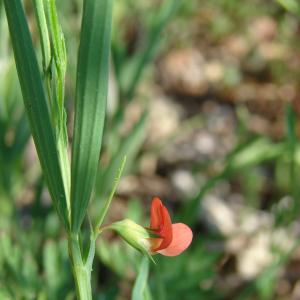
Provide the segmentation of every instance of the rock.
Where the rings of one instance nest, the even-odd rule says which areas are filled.
[[[290,56],[289,49],[283,45],[278,43],[272,42],[267,41],[260,44],[258,48],[258,53],[266,60],[278,60],[283,59],[283,60]]]
[[[299,233],[299,227],[292,223],[291,226],[274,228],[274,218],[272,213],[263,212],[243,205],[241,203],[227,202],[221,198],[214,195],[207,195],[202,202],[203,219],[212,227],[217,230],[226,237],[225,242],[226,253],[236,256],[236,270],[240,277],[246,280],[250,280],[259,275],[262,271],[276,260],[281,253],[288,253],[295,247]]]
[[[175,132],[179,127],[180,121],[181,111],[178,105],[171,101],[168,97],[163,97],[158,95],[150,101],[149,114],[149,119],[148,123],[149,125],[147,139],[147,144],[150,145],[156,144],[166,138],[171,134]]]
[[[245,37],[236,35],[231,35],[224,41],[224,45],[222,49],[222,52],[228,54],[229,54],[234,57],[240,59],[244,58],[249,51],[250,50],[249,43],[246,39]]]
[[[197,186],[195,178],[189,170],[179,169],[172,173],[171,177],[171,181],[174,186],[176,190],[181,196],[185,198],[190,197],[196,193],[197,191]]]
[[[210,73],[211,78],[219,78],[222,71],[221,71],[219,67],[211,66],[207,69],[206,68],[205,60],[200,51],[193,48],[188,48],[186,49],[181,49],[172,51],[164,57],[159,65],[159,70],[162,83],[167,90],[176,93],[191,96],[199,96],[205,94],[207,91],[209,86],[206,71]]]
[[[255,41],[259,43],[261,42],[273,40],[277,34],[277,24],[275,20],[268,16],[262,16],[253,20],[249,26],[249,31],[251,38]]]
[[[245,279],[250,279],[254,278],[272,262],[273,258],[270,247],[271,240],[269,234],[265,232],[260,232],[252,238],[244,249],[238,254],[237,265],[237,269],[241,276]]]
[[[194,146],[197,151],[203,155],[213,155],[215,152],[217,147],[217,143],[215,138],[213,135],[206,131],[201,131],[197,134],[196,135],[194,141]]]
[[[231,235],[236,229],[236,224],[237,220],[233,210],[221,199],[212,195],[207,195],[202,202],[202,207],[206,221],[220,232],[225,235]]]

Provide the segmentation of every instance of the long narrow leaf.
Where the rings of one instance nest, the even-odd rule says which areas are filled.
[[[11,159],[15,159],[22,153],[23,153],[25,147],[30,137],[30,130],[27,119],[26,118],[25,113],[23,113],[18,121],[16,125],[15,132],[15,136],[14,141],[11,147],[10,152],[8,156]]]
[[[75,114],[74,133],[74,137],[72,153],[71,194],[72,228],[73,232],[78,232],[85,215],[94,184],[97,170],[102,138],[105,114],[108,85],[109,61],[110,44],[111,38],[112,0],[85,0],[84,3],[79,53],[77,71]]]
[[[64,89],[67,58],[63,33],[58,19],[55,0],[33,0],[36,14],[36,19],[39,31],[43,60],[44,82],[47,88],[48,102],[50,108],[52,125],[55,133],[55,137],[59,158],[63,181],[66,193],[68,210],[70,210],[70,165],[68,157],[68,139],[66,123],[66,113],[64,107]]]
[[[141,263],[138,275],[135,282],[132,293],[132,300],[141,300],[145,299],[144,294],[146,290],[147,284],[148,275],[149,271],[149,259],[145,257],[144,257]]]
[[[43,0],[33,0],[36,15],[38,30],[39,30],[41,49],[42,49],[43,65],[44,73],[46,73],[48,68],[50,64],[51,58],[50,44],[48,28],[47,27],[46,16],[45,16]]]
[[[31,38],[23,8],[20,0],[4,0],[5,7],[14,53],[18,74],[23,96],[25,107],[30,123],[32,133],[41,165],[54,203],[66,227],[69,226],[65,192],[62,178],[54,136],[50,121],[46,98],[39,69]]]

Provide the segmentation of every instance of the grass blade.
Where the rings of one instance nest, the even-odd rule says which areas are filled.
[[[19,155],[23,154],[25,146],[29,140],[30,136],[30,129],[26,118],[25,113],[23,113],[18,121],[16,125],[15,132],[15,136],[14,141],[11,147],[10,146],[10,151],[8,157],[13,160],[17,158]]]
[[[296,0],[278,0],[276,1],[280,4],[288,11],[295,14],[299,17],[300,17],[300,5],[298,1]]]
[[[41,41],[40,42],[42,51],[43,65],[44,73],[46,73],[49,66],[50,65],[51,57],[50,45],[49,34],[47,26],[46,16],[45,16],[43,0],[33,0],[35,11],[39,33]]]
[[[77,70],[74,135],[72,155],[71,194],[72,228],[73,232],[78,232],[85,215],[94,184],[97,170],[105,116],[108,85],[110,42],[111,40],[112,0],[85,0],[84,3],[81,34]]]
[[[59,162],[53,130],[51,125],[47,102],[37,61],[23,8],[20,0],[4,0],[6,14],[10,32],[19,79],[23,96],[25,107],[29,120],[32,133],[41,165],[54,203],[63,221],[66,228],[69,228],[68,213],[66,202],[66,197]]]
[[[67,58],[63,33],[58,18],[55,0],[34,0],[34,4],[36,15],[36,19],[39,31],[43,62],[44,80],[45,86],[47,87],[48,103],[50,108],[51,114],[52,127],[54,128],[55,137],[64,186],[66,192],[68,209],[70,212],[70,165],[68,157],[68,139],[66,123],[66,113],[64,107],[64,89]]]
[[[140,300],[145,299],[144,294],[146,289],[148,276],[149,270],[149,259],[146,257],[145,256],[142,260],[140,267],[139,272],[134,285],[132,293],[132,300]]]

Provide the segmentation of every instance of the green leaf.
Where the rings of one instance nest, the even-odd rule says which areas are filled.
[[[51,101],[52,117],[57,133],[58,139],[63,138],[63,141],[67,144],[66,124],[65,120],[64,99],[64,88],[66,68],[67,61],[64,37],[58,18],[56,9],[56,5],[55,0],[46,0],[46,12],[48,24],[48,29],[50,38],[51,46],[51,58],[54,62],[51,67],[51,71],[49,75],[49,83],[51,87],[50,92]]]
[[[149,272],[149,259],[145,257],[142,260],[140,267],[139,272],[134,285],[132,293],[132,300],[141,300],[146,298],[144,297],[147,285],[148,274]]]
[[[40,42],[42,51],[43,61],[43,68],[45,73],[50,64],[51,58],[51,54],[50,45],[49,34],[46,19],[44,8],[43,0],[33,0],[37,22],[40,38]]]
[[[67,59],[63,33],[58,19],[55,0],[34,0],[37,24],[39,30],[43,61],[44,81],[47,88],[47,92],[50,110],[51,110],[51,119],[55,134],[55,138],[59,156],[59,161],[61,169],[63,181],[66,193],[67,199],[68,210],[70,210],[70,165],[68,157],[68,139],[66,121],[66,113],[64,107],[64,92],[65,78]]]
[[[15,132],[15,136],[14,141],[11,147],[10,146],[9,158],[13,160],[17,158],[18,156],[23,154],[24,150],[25,147],[30,137],[30,131],[27,119],[26,118],[25,113],[23,113],[18,121],[16,125]]]
[[[45,271],[45,275],[47,286],[51,292],[56,291],[57,291],[61,283],[61,272],[59,262],[59,257],[58,248],[56,244],[52,241],[48,240],[46,243],[43,250],[44,250],[43,255],[43,260]]]
[[[300,5],[298,1],[296,0],[278,0],[276,1],[284,7],[284,8],[290,12],[296,14],[299,18],[300,16]]]
[[[74,130],[74,137],[72,151],[71,194],[72,228],[73,232],[78,232],[84,218],[95,181],[101,145],[105,115],[108,86],[109,62],[109,58],[111,35],[112,9],[113,0],[85,0],[84,3],[80,43],[77,70],[76,95]]]
[[[64,37],[58,18],[56,7],[56,0],[46,0],[46,12],[51,48],[51,60],[54,62],[48,67],[52,69],[46,73],[48,80],[48,87],[49,85],[48,93],[51,100],[51,114],[53,125],[55,129],[55,135],[59,157],[63,180],[67,196],[67,205],[70,210],[70,187],[71,183],[70,165],[68,154],[68,138],[66,121],[67,117],[64,105],[64,91],[66,67],[67,63],[67,58]]]
[[[289,142],[293,145],[297,143],[296,127],[297,119],[296,113],[291,105],[287,105],[285,113],[286,132]]]
[[[230,158],[228,163],[228,167],[231,171],[235,171],[239,170],[253,166],[258,165],[266,161],[274,159],[281,155],[285,152],[287,147],[285,143],[275,143],[265,138],[259,138],[251,143],[245,148],[237,152]]]
[[[66,198],[60,167],[53,130],[51,125],[47,102],[37,61],[24,11],[20,0],[4,0],[5,7],[16,64],[23,97],[26,111],[28,116],[32,133],[43,172],[48,185],[51,196],[58,212],[61,217],[66,228],[69,228],[68,214]]]
[[[3,0],[0,0],[0,21],[2,21],[1,18],[2,20],[2,16],[3,4]]]

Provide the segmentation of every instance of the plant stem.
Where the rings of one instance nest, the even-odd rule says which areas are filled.
[[[85,264],[82,257],[81,249],[79,240],[78,235],[70,234],[68,242],[69,242],[69,255],[72,266],[73,274],[75,282],[76,288],[77,300],[92,300],[91,276],[92,269],[90,264]]]
[[[126,156],[124,156],[117,174],[116,175],[112,189],[110,194],[104,205],[104,206],[94,229],[94,234],[98,232],[99,229],[102,224],[107,213],[115,193],[122,174],[126,163]]]

